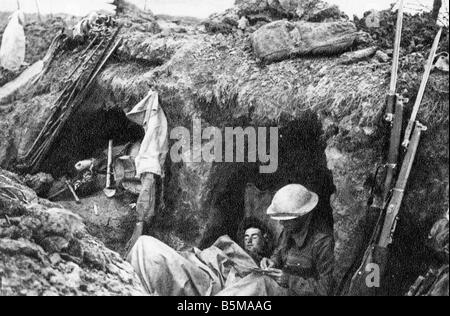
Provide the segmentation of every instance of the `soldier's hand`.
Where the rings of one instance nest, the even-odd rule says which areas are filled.
[[[136,243],[138,239],[142,236],[143,232],[143,228],[144,224],[142,222],[138,222],[136,225],[132,236],[125,247],[125,252],[124,259],[126,260],[130,252]]]
[[[272,279],[278,283],[281,287],[287,288],[289,283],[289,275],[284,272],[284,271],[276,269],[273,269],[269,275]]]
[[[260,267],[264,270],[266,270],[271,269],[275,267],[275,263],[270,259],[266,258],[263,258],[260,264]]]

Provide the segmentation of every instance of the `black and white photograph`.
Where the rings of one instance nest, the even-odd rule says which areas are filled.
[[[449,296],[449,0],[0,0],[0,297],[35,296],[167,297],[171,300],[153,302],[174,313],[269,312],[300,304],[297,300],[278,298],[302,296],[396,296]]]

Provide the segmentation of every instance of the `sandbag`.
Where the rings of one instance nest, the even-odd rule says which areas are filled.
[[[4,32],[0,49],[0,65],[4,68],[11,71],[18,71],[24,62],[25,58],[25,50],[26,40],[24,31],[23,27],[24,19],[23,12],[17,11],[11,15],[10,20]]]
[[[301,22],[291,22],[283,20],[267,24],[263,26],[252,35],[252,45],[256,56],[266,63],[280,61],[301,55],[328,54],[338,54],[346,51],[353,46],[358,37],[358,33],[355,25],[350,22],[329,22],[323,23]]]
[[[240,16],[245,16],[262,14],[266,14],[276,19],[281,17],[288,18],[298,18],[305,21],[321,22],[327,20],[340,20],[341,18],[345,18],[345,14],[339,10],[338,6],[326,2],[321,0],[236,0],[235,5]]]

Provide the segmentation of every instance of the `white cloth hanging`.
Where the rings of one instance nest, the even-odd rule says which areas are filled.
[[[167,154],[169,150],[168,145],[168,126],[167,119],[162,108],[159,106],[159,97],[157,92],[150,91],[146,97],[131,110],[127,115],[128,119],[144,127],[145,135],[140,148],[139,153],[135,160],[137,175],[139,177],[145,173],[152,173],[163,177],[164,173],[163,168]]]
[[[24,62],[25,58],[25,52],[26,40],[24,31],[23,27],[24,21],[24,16],[22,12],[18,10],[11,15],[9,19],[10,20],[3,34],[2,41],[0,49],[0,65],[4,68],[11,71],[18,71]]]

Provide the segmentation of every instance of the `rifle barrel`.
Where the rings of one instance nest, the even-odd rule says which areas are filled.
[[[410,137],[414,126],[420,106],[422,102],[423,98],[433,65],[434,58],[435,58],[441,36],[442,32],[442,28],[440,28],[434,40],[433,46],[432,46],[428,60],[422,80],[421,84],[412,113],[405,132],[404,140],[402,144],[406,149],[409,144]]]
[[[392,69],[390,87],[390,94],[392,95],[396,93],[396,86],[398,77],[399,59],[400,53],[401,39],[403,24],[404,1],[405,0],[401,0],[399,6],[397,19],[395,39]]]

